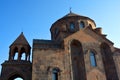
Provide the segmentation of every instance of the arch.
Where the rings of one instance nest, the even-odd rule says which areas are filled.
[[[25,80],[23,76],[24,75],[22,75],[17,72],[16,72],[12,74],[8,77],[8,79],[6,80],[15,80],[16,78],[20,78],[24,80]]]
[[[104,67],[107,80],[119,80],[117,74],[115,64],[113,59],[112,52],[110,46],[106,43],[102,43],[100,47],[101,49],[101,53]]]
[[[21,49],[21,53],[27,52],[26,51],[24,47],[23,46]]]
[[[82,44],[77,40],[72,40],[70,43],[70,51],[71,59],[72,69],[71,67],[72,71],[72,74],[73,80],[85,80],[86,76],[85,78],[86,74],[85,71],[85,67],[84,56],[82,48]]]
[[[21,58],[23,60],[30,61],[30,50],[31,48],[26,45],[22,45],[22,46],[17,45],[15,46],[10,47],[9,56],[9,60],[19,60],[20,62]]]

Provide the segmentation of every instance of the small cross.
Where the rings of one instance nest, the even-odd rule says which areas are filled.
[[[70,9],[70,13],[72,13],[71,9],[73,8],[70,7],[69,11]]]

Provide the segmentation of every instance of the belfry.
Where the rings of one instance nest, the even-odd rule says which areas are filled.
[[[22,78],[24,80],[31,80],[31,77],[30,77],[32,74],[31,75],[32,71],[32,63],[30,61],[30,52],[31,48],[29,44],[24,36],[23,31],[16,40],[11,44],[9,48],[10,48],[9,53],[9,59],[2,64],[1,80],[13,80],[18,77]]]

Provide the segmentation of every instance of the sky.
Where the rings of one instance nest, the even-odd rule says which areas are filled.
[[[107,38],[113,42],[115,47],[120,47],[120,34],[119,36],[120,28],[120,4],[120,0],[0,0],[0,29],[1,27],[0,36],[0,64],[1,64],[6,60],[8,60],[9,48],[9,47],[18,36],[23,32],[26,37],[26,38],[31,46],[32,48],[32,43],[33,39],[51,39],[50,31],[49,30],[52,24],[57,20],[69,13],[71,7],[72,12],[76,13],[77,14],[89,17],[94,20],[97,26],[95,27],[100,27],[103,29],[103,33],[106,34],[107,34]],[[1,65],[0,68],[1,69]]]

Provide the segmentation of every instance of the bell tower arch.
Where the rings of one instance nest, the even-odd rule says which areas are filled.
[[[24,80],[31,80],[32,64],[30,61],[30,52],[31,48],[23,33],[23,31],[14,42],[10,45],[9,50],[9,56],[8,60],[7,60],[2,64],[1,79],[2,80],[13,80],[17,78],[22,78]]]

